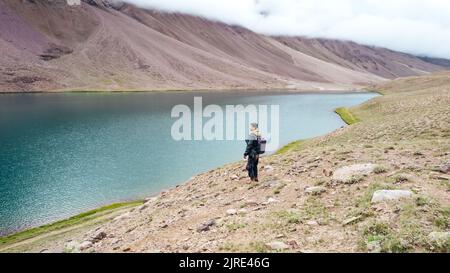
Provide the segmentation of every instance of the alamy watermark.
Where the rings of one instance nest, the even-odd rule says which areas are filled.
[[[280,130],[279,117],[279,105],[227,105],[223,107],[213,104],[204,106],[202,97],[194,97],[194,109],[186,105],[177,105],[172,108],[171,117],[176,120],[173,124],[171,130],[172,138],[177,141],[223,141],[246,140],[249,134],[249,125],[255,122],[259,124],[259,128],[263,138],[267,140],[266,150],[272,152],[277,150],[280,142],[279,139]]]

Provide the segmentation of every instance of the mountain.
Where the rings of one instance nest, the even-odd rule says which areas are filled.
[[[450,68],[450,60],[441,58],[437,58],[422,56],[419,57],[419,58],[424,61],[430,63],[440,66],[446,67]]]
[[[259,34],[238,26],[233,26],[188,15],[147,10],[131,5],[109,0],[83,0],[80,5],[68,5],[64,0],[1,0],[0,5],[0,48],[3,54],[0,60],[0,91],[89,90],[134,90],[199,89],[260,89],[295,88],[308,90],[327,89],[353,89],[398,77],[418,75],[445,69],[444,67],[410,55],[385,49],[359,45],[353,42],[292,37],[271,37]]]

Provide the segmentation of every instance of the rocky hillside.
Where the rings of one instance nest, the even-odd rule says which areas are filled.
[[[322,137],[294,143],[283,148],[278,154],[262,158],[260,183],[250,182],[243,171],[244,162],[233,164],[196,176],[184,184],[146,200],[144,204],[110,216],[106,222],[80,226],[18,243],[0,246],[0,251],[63,252],[321,252],[450,252],[450,120],[450,72],[426,76],[401,79],[377,87],[385,94],[362,105],[346,110],[360,121]]]
[[[161,13],[110,0],[83,0],[80,5],[70,6],[63,0],[1,0],[0,5],[0,47],[2,54],[0,61],[0,91],[81,90],[137,90],[255,88],[293,88],[310,90],[323,89],[352,89],[396,77],[418,75],[443,69],[443,67],[412,56],[380,48],[365,47],[351,42],[281,37],[267,37],[241,27],[227,25],[188,15]]]

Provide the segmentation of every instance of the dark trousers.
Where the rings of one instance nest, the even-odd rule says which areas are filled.
[[[247,168],[249,177],[253,180],[258,178],[258,171],[259,155],[252,155],[248,156]]]

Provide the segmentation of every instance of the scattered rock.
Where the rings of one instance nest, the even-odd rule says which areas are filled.
[[[411,191],[407,190],[377,190],[373,195],[371,202],[373,203],[377,203],[385,201],[397,200],[403,198],[410,198],[413,194]]]
[[[64,250],[64,252],[67,253],[80,253],[80,244],[76,241],[70,241],[65,245]]]
[[[283,242],[277,241],[273,241],[275,242],[267,243],[266,246],[267,247],[272,250],[285,250],[290,248],[291,247]]]
[[[270,181],[266,183],[265,186],[267,188],[274,188],[279,186],[281,184],[277,181]]]
[[[332,177],[333,182],[344,183],[354,183],[355,177],[359,177],[373,173],[374,169],[378,166],[376,164],[372,164],[368,163],[370,164],[358,164],[347,166],[337,169],[334,173]]]
[[[82,251],[92,247],[93,245],[94,244],[90,241],[86,241],[82,242],[79,246],[79,249]]]
[[[273,198],[268,198],[268,200],[264,203],[266,204],[270,204],[279,202],[279,201]]]
[[[128,212],[123,214],[122,214],[114,218],[113,221],[118,221],[122,220],[127,219],[130,217],[130,212]]]
[[[144,199],[144,204],[148,204],[147,205],[151,203],[155,202],[159,199],[156,197],[152,197]]]
[[[415,181],[416,179],[416,177],[414,175],[405,173],[400,173],[393,176],[393,178],[395,183],[404,183],[410,181]]]
[[[267,173],[272,173],[274,169],[271,165],[267,165],[265,166],[264,167],[264,171]]]
[[[238,213],[245,214],[249,211],[248,210],[244,208],[242,210],[241,208],[238,212]]]
[[[446,180],[450,181],[450,175],[447,175],[444,174],[437,176],[437,179],[442,180]]]
[[[352,217],[347,219],[343,221],[342,225],[344,226],[355,223],[362,219],[362,216],[354,216],[356,217]]]
[[[250,200],[246,201],[243,205],[243,207],[256,207],[260,204],[256,201],[253,200]]]
[[[210,220],[202,224],[197,228],[197,232],[204,232],[209,231],[211,227],[216,225],[216,221],[213,219],[211,220]]]
[[[446,231],[448,232],[431,232],[428,236],[429,241],[434,244],[445,245],[450,239],[450,231]]]
[[[96,243],[102,240],[107,237],[107,234],[103,231],[101,231],[97,233],[92,239],[92,243]]]
[[[447,164],[444,164],[439,167],[439,171],[445,174],[450,174],[450,163],[445,163]]]
[[[148,204],[144,204],[138,207],[138,211],[140,211],[141,212],[149,207]]]
[[[382,249],[381,245],[379,241],[371,241],[373,242],[368,242],[367,245],[367,249],[369,253],[381,253]]]
[[[315,195],[319,195],[325,192],[326,192],[326,188],[321,186],[315,186],[311,187],[307,187],[305,190],[305,193]]]
[[[309,226],[318,226],[319,225],[317,221],[313,220],[310,220],[305,223]]]
[[[226,211],[227,215],[236,215],[237,214],[237,210],[235,209],[230,209]]]
[[[323,173],[326,177],[330,177],[334,174],[333,173],[331,170],[323,169]]]
[[[298,249],[299,247],[298,243],[296,242],[298,241],[293,240],[286,243],[294,249]]]
[[[111,243],[113,245],[119,244],[122,240],[118,238],[114,239]]]

